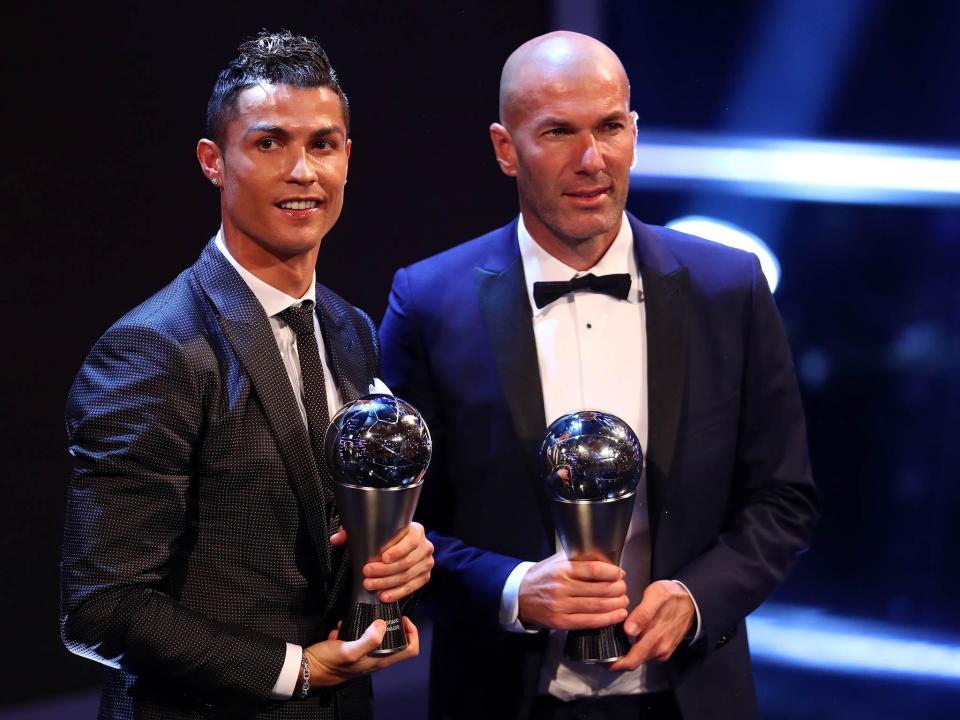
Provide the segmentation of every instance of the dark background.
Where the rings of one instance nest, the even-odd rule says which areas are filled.
[[[556,27],[588,30],[614,47],[628,68],[641,129],[725,132],[945,146],[960,146],[959,44],[960,2],[679,2],[602,2],[321,2],[20,5],[7,13],[1,49],[5,80],[2,239],[4,250],[2,308],[9,329],[4,347],[0,527],[0,614],[6,659],[0,682],[0,711],[94,687],[100,676],[98,665],[69,655],[57,638],[57,568],[68,462],[61,414],[67,390],[89,347],[112,322],[191,264],[219,224],[217,195],[200,173],[194,155],[212,82],[241,39],[264,27],[316,35],[327,49],[351,101],[353,149],[344,213],[320,252],[318,278],[380,320],[394,269],[507,222],[516,211],[515,189],[494,164],[486,129],[496,117],[498,73],[504,59],[522,41]],[[960,647],[960,574],[957,569],[960,450],[960,214],[955,207],[834,204],[737,197],[714,193],[636,189],[627,207],[655,225],[692,212],[704,212],[755,229],[778,254],[784,271],[777,297],[798,363],[816,476],[824,496],[825,512],[814,547],[774,600],[913,629]],[[959,717],[960,683],[843,676],[760,665],[760,693],[767,717]]]

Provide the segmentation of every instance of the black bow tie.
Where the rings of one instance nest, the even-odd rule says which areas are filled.
[[[603,293],[619,299],[627,299],[631,284],[631,277],[627,273],[596,276],[591,273],[580,277],[575,277],[568,281],[534,282],[533,287],[534,302],[539,310],[550,303],[571,292],[583,291]]]

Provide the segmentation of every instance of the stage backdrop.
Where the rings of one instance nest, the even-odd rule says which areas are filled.
[[[0,437],[0,620],[6,660],[0,685],[0,708],[23,718],[22,705],[92,688],[100,678],[99,666],[68,654],[58,638],[57,569],[68,463],[62,417],[66,392],[89,347],[114,320],[192,263],[218,225],[218,194],[200,174],[194,154],[212,81],[242,39],[262,28],[287,29],[321,38],[351,99],[353,147],[343,216],[321,248],[318,278],[380,320],[394,269],[504,223],[516,213],[515,185],[498,172],[486,131],[496,118],[498,74],[505,57],[522,41],[556,27],[587,30],[610,43],[627,65],[644,143],[628,207],[647,222],[662,224],[693,213],[733,224],[760,237],[779,258],[783,275],[776,294],[795,355],[807,413],[815,473],[826,508],[811,552],[751,626],[761,704],[770,720],[960,717],[960,574],[956,570],[960,405],[960,175],[954,166],[939,197],[828,198],[811,188],[846,169],[838,158],[804,156],[810,185],[779,193],[695,175],[744,170],[744,165],[694,166],[673,182],[657,178],[652,152],[669,138],[701,149],[739,138],[747,147],[766,138],[864,142],[957,151],[960,146],[959,42],[960,3],[847,0],[692,2],[569,0],[524,2],[277,2],[85,3],[46,8],[24,2],[6,10],[0,60],[5,68],[1,304],[8,331],[2,350]],[[414,679],[382,681],[384,718],[419,717],[425,680],[421,664]]]

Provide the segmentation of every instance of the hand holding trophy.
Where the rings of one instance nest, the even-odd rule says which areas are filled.
[[[370,654],[380,656],[395,653],[407,647],[398,602],[382,603],[376,595],[363,587],[363,565],[379,559],[381,548],[411,523],[431,455],[432,445],[428,428],[419,413],[408,403],[391,395],[377,394],[363,397],[342,407],[331,421],[324,440],[325,457],[334,479],[334,493],[351,554],[353,574],[351,606],[341,625],[338,637],[342,640],[356,640],[375,619],[384,619],[388,628],[379,647]]]
[[[630,427],[617,416],[597,411],[582,411],[561,416],[548,429],[540,450],[540,464],[555,526],[564,552],[570,560],[601,560],[619,565],[636,497],[636,487],[643,469],[643,456],[639,441]],[[630,644],[621,624],[593,630],[570,630],[563,652],[567,658],[588,664],[613,662],[629,652]]]

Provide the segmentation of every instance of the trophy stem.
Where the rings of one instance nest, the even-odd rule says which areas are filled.
[[[373,621],[380,618],[386,622],[387,628],[380,646],[369,654],[375,656],[386,656],[400,651],[406,648],[407,644],[401,618],[400,608],[398,602],[378,603],[353,602],[341,624],[338,634],[338,639],[345,641],[358,640]]]
[[[343,526],[347,532],[353,568],[351,604],[338,634],[339,640],[357,640],[375,619],[383,619],[388,627],[380,646],[370,654],[376,656],[390,655],[407,647],[398,602],[383,603],[378,600],[378,594],[363,588],[363,565],[378,559],[381,547],[411,522],[422,484],[396,488],[377,488],[352,486],[337,482],[333,487]]]
[[[555,500],[551,504],[558,534],[563,548],[568,557],[577,560],[604,560],[618,566],[635,502],[635,492],[614,499],[601,501],[565,501]],[[626,655],[631,646],[621,624],[597,629],[569,631],[564,649],[564,655],[569,659],[587,664],[610,663]]]
[[[624,631],[622,623],[598,629],[568,631],[564,652],[566,658],[586,664],[611,663],[626,655],[630,648],[630,642]]]

